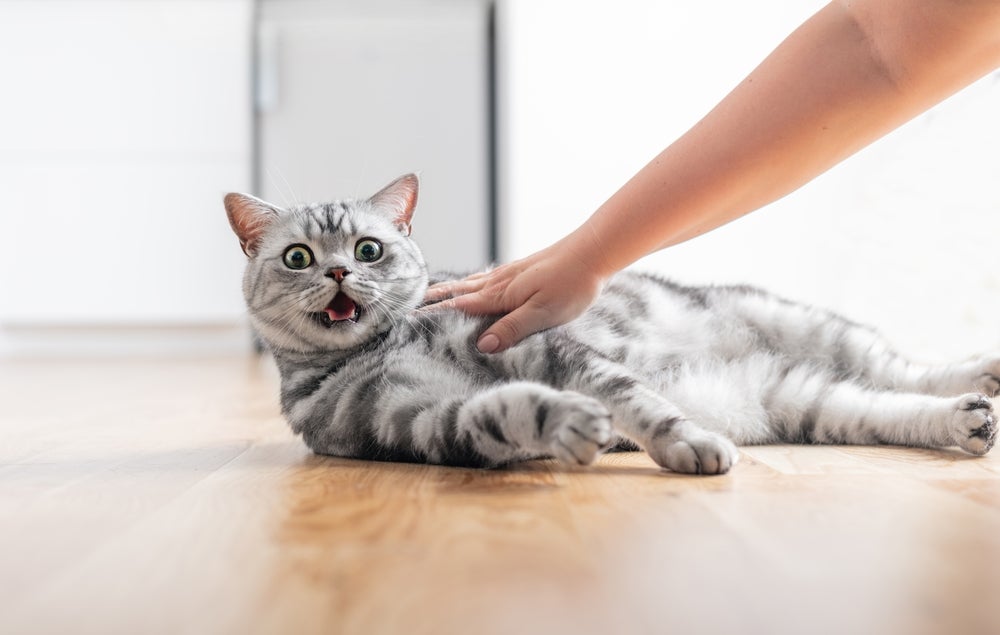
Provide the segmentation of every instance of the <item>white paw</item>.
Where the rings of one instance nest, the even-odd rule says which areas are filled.
[[[977,375],[973,381],[974,388],[990,397],[996,396],[1000,390],[1000,363],[994,362],[985,365]]]
[[[678,473],[712,475],[727,473],[739,460],[738,448],[729,440],[718,434],[689,425],[694,430],[679,430],[677,434],[669,434],[653,442],[647,450],[652,458],[661,466]]]
[[[993,447],[997,433],[997,423],[992,404],[990,400],[986,395],[977,393],[969,393],[958,398],[956,411],[953,417],[953,439],[963,450],[976,455],[986,454]]]
[[[969,390],[973,390],[983,393],[988,397],[993,397],[1000,394],[1000,356],[992,355],[979,357],[954,365],[940,367],[937,371],[938,379],[934,381],[927,387],[930,393],[943,396],[955,396]]]
[[[543,426],[547,433],[549,449],[555,458],[564,463],[578,465],[586,465],[592,463],[600,451],[606,448],[611,442],[614,434],[612,425],[611,414],[605,406],[596,400],[581,394],[566,391],[550,402]]]

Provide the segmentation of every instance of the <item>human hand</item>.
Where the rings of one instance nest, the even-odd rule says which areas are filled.
[[[427,302],[438,302],[423,310],[456,309],[472,315],[506,314],[484,332],[477,341],[477,347],[483,354],[503,351],[535,332],[568,322],[583,313],[596,298],[605,279],[595,270],[594,266],[565,245],[558,244],[523,259],[456,281],[436,284],[429,288],[426,297]]]

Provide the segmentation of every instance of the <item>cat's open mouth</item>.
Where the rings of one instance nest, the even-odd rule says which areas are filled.
[[[327,306],[321,311],[314,314],[319,323],[326,327],[331,327],[337,323],[347,322],[356,323],[360,315],[360,309],[352,299],[343,292],[338,292]]]

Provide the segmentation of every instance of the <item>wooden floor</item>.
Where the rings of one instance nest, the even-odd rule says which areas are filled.
[[[589,470],[569,471],[545,461],[499,472],[360,462],[312,456],[287,429],[277,413],[275,372],[267,360],[232,358],[166,361],[0,362],[0,633],[575,633],[749,633],[1000,634],[1000,452],[980,460],[952,451],[816,447],[747,447],[735,471],[723,477],[683,477],[660,471],[642,454],[609,455]]]

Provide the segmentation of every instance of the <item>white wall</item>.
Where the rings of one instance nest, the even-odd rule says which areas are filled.
[[[238,326],[244,313],[239,287],[243,258],[227,224],[221,202],[225,191],[249,188],[251,137],[251,0],[146,0],[138,3],[107,0],[0,0],[0,203],[0,352],[37,349],[38,328],[98,327],[106,340],[109,327],[155,325]],[[72,336],[63,343],[72,350]]]
[[[1000,74],[993,74],[779,202],[701,238],[647,258],[637,266],[664,272],[680,281],[706,283],[747,282],[764,286],[787,296],[834,308],[879,328],[903,349],[925,358],[947,358],[1000,348],[1000,260],[995,244],[1000,227],[1000,160]],[[698,120],[799,24],[825,3],[776,0],[762,2],[662,3],[639,0],[508,0],[500,2],[500,194],[502,258],[511,259],[544,247],[578,225],[648,160]]]

